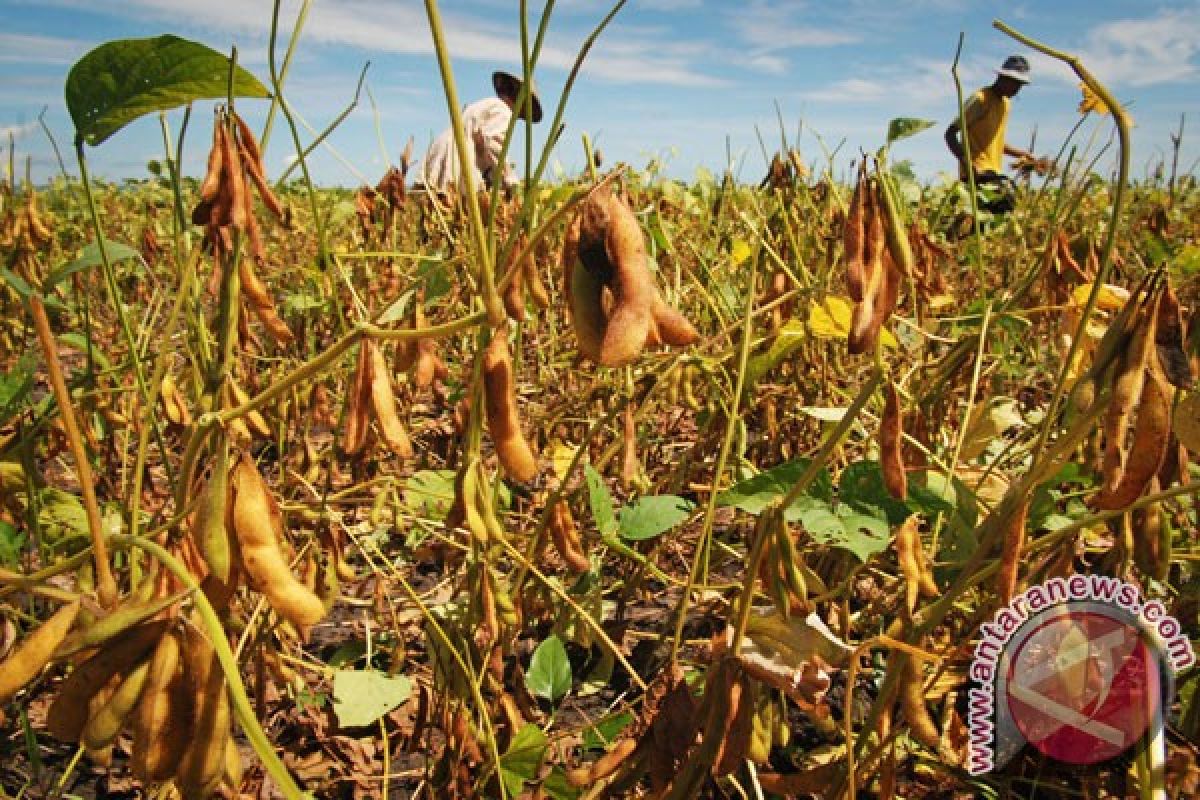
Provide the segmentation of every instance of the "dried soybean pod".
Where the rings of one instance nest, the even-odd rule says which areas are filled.
[[[233,560],[228,532],[225,525],[229,490],[229,443],[227,437],[219,433],[209,479],[201,493],[193,525],[193,536],[216,586],[226,586],[230,580]]]
[[[90,750],[100,750],[112,744],[124,722],[139,700],[147,680],[151,661],[148,659],[135,668],[121,681],[120,685],[98,712],[90,716],[82,733],[81,745]]]
[[[1149,359],[1143,380],[1141,395],[1137,403],[1137,416],[1134,423],[1132,444],[1116,485],[1112,487],[1106,482],[1099,493],[1092,498],[1091,506],[1098,509],[1109,510],[1124,508],[1136,500],[1156,476],[1164,461],[1171,435],[1171,409],[1173,392],[1155,359]]]
[[[923,551],[918,528],[918,516],[914,514],[909,516],[896,530],[894,538],[894,545],[904,584],[904,607],[910,617],[915,609],[920,591]]]
[[[641,466],[637,449],[637,431],[632,407],[627,405],[623,413],[622,452],[622,460],[621,479],[624,487],[628,488],[636,481],[641,470]]]
[[[1019,568],[1026,535],[1026,524],[1029,505],[1029,500],[1024,498],[1010,516],[1004,531],[996,587],[1001,606],[1006,606],[1013,598],[1017,584]]]
[[[1154,304],[1147,301],[1139,311],[1137,326],[1127,348],[1121,358],[1104,424],[1105,448],[1103,462],[1103,489],[1114,492],[1124,472],[1126,453],[1126,439],[1130,418],[1142,393],[1145,380],[1147,363],[1154,340],[1155,316],[1153,312]]]
[[[615,743],[613,747],[604,755],[588,766],[566,771],[566,778],[568,783],[576,787],[584,787],[593,785],[614,773],[626,759],[630,757],[638,747],[638,740],[633,738],[623,738]]]
[[[1155,503],[1133,512],[1134,558],[1139,570],[1159,581],[1165,580],[1170,565],[1171,553],[1171,532],[1167,520],[1167,515],[1162,512],[1161,503]],[[1149,491],[1154,494],[1161,489],[1156,479],[1151,482]]]
[[[87,703],[98,687],[107,683],[113,675],[127,673],[155,646],[171,624],[168,620],[154,620],[139,625],[108,643],[94,655],[74,669],[59,686],[47,712],[47,729],[51,735],[63,742],[78,742],[87,721]]]
[[[81,607],[80,601],[76,601],[62,607],[23,640],[0,665],[0,704],[5,703],[36,676],[49,662],[73,625]]]
[[[171,595],[146,601],[127,601],[85,629],[80,629],[62,639],[55,654],[56,657],[65,657],[89,648],[101,645],[149,619],[159,616],[190,594],[190,590],[185,589]]]
[[[538,469],[536,459],[521,430],[516,401],[512,362],[506,336],[502,329],[494,332],[483,358],[486,419],[500,463],[508,474],[517,481],[528,482],[536,476]]]
[[[356,368],[347,396],[348,405],[342,444],[342,449],[347,455],[354,456],[362,451],[366,443],[369,426],[369,405],[371,401],[370,370],[370,357],[367,347],[367,341],[360,342]]]
[[[373,340],[364,340],[361,346],[369,350],[370,385],[371,403],[379,426],[382,439],[399,458],[408,459],[413,456],[412,443],[397,413],[390,372],[382,352]]]
[[[236,230],[245,231],[250,217],[247,213],[245,176],[240,154],[233,133],[225,129],[223,123],[221,139],[223,182],[228,193],[229,213],[228,223]]]
[[[133,728],[134,740],[130,763],[133,774],[144,782],[159,782],[168,779],[174,772],[191,735],[192,699],[181,664],[181,650],[178,634],[173,632],[161,637],[150,662],[149,674],[134,716]]]
[[[551,298],[538,270],[534,255],[532,251],[522,263],[525,273],[525,284],[530,297],[539,309],[544,310],[550,306]]]
[[[233,112],[233,116],[238,129],[238,137],[240,145],[243,150],[243,161],[264,203],[277,218],[282,218],[283,210],[269,183],[265,177],[264,165],[259,145],[253,132],[240,116]]]
[[[271,439],[274,434],[259,410],[251,410],[241,417],[249,433],[260,439]],[[249,403],[250,397],[234,378],[230,377],[225,380],[224,387],[226,398],[226,404],[228,408],[238,408]]]
[[[221,143],[223,132],[223,122],[219,113],[214,116],[213,140],[208,159],[206,173],[199,190],[199,194],[202,200],[210,203],[216,198],[217,192],[221,179],[224,149]]]
[[[222,779],[225,786],[236,796],[241,786],[243,775],[241,757],[235,741],[232,736],[227,736],[225,746],[225,755]]]
[[[1157,320],[1155,340],[1159,360],[1168,381],[1177,388],[1186,389],[1190,388],[1193,378],[1190,360],[1184,348],[1184,323],[1178,298],[1168,281],[1160,295],[1156,314]]]
[[[910,277],[914,274],[915,261],[905,226],[902,221],[898,205],[898,200],[894,195],[890,176],[879,169],[877,164],[877,176],[879,180],[887,248],[896,267],[903,276]]]
[[[325,616],[325,609],[320,599],[294,577],[284,557],[279,542],[283,532],[282,517],[277,504],[249,456],[244,453],[232,474],[233,499],[231,512],[233,526],[240,548],[242,563],[253,587],[264,594],[271,605],[279,615],[299,628],[305,629],[319,622]]]
[[[730,774],[740,767],[747,756],[751,740],[757,695],[755,684],[742,673],[729,686],[728,710],[725,727],[712,768],[712,775],[717,778]]]
[[[242,258],[239,263],[239,275],[243,293],[247,303],[274,340],[281,345],[291,344],[296,339],[291,330],[277,314],[274,301],[269,292],[254,270],[250,259]]]
[[[551,538],[556,549],[566,565],[573,572],[580,573],[588,571],[592,565],[583,550],[579,534],[569,507],[566,500],[559,499],[553,508],[549,524]]]
[[[923,673],[915,659],[904,653],[893,652],[892,656],[903,660],[903,671],[901,675],[899,690],[899,700],[913,738],[930,748],[936,750],[940,739],[937,727],[930,716],[926,705],[923,682]]]
[[[502,297],[506,312],[509,318],[517,322],[525,320],[525,292],[524,288],[525,270],[523,264],[512,261],[509,266],[508,270],[511,277]],[[518,239],[512,255],[517,256],[524,240],[523,236]]]
[[[183,655],[184,668],[194,710],[194,727],[174,777],[182,795],[187,798],[208,796],[216,787],[224,772],[226,749],[230,728],[230,709],[224,674],[217,660],[213,646],[197,629],[188,628],[186,636],[186,645]]]
[[[898,500],[904,500],[907,495],[907,479],[902,454],[902,419],[900,410],[898,393],[894,382],[889,380],[884,388],[885,402],[880,428],[879,439],[881,454],[881,467],[885,486],[890,494]]]
[[[858,174],[853,194],[843,227],[843,246],[847,268],[847,283],[849,295],[854,302],[861,302],[863,298],[866,225],[865,226],[867,182],[865,171],[865,159],[861,159],[859,165]]]
[[[647,258],[641,228],[626,202],[606,189],[600,199],[606,206],[607,225],[604,230],[604,247],[613,273],[609,285],[614,297],[613,309],[608,321],[600,354],[600,364],[611,367],[621,366],[632,362],[641,354],[653,323],[653,307],[657,292],[652,275],[647,267]]]
[[[848,349],[851,354],[865,353],[875,346],[875,339],[871,336],[876,321],[876,308],[883,300],[883,294],[886,290],[887,271],[883,259],[886,243],[876,190],[872,185],[867,189],[862,300],[854,306],[848,338]]]
[[[678,347],[689,346],[699,340],[700,334],[684,315],[666,303],[656,291],[651,308],[651,329],[649,340],[652,344],[665,344]]]

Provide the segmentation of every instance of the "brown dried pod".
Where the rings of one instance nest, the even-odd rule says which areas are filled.
[[[295,335],[277,314],[274,301],[266,287],[258,277],[249,259],[243,257],[239,263],[239,276],[244,296],[248,304],[270,335],[278,344],[285,345],[294,343]]]
[[[691,344],[699,336],[688,321],[662,301],[649,269],[641,229],[631,209],[606,186],[601,186],[583,202],[576,217],[568,228],[563,250],[564,286],[581,354],[602,365],[612,367],[633,363],[648,343]],[[612,310],[605,310],[604,292],[612,292]]]
[[[843,226],[843,247],[847,270],[847,283],[849,296],[856,303],[862,301],[864,288],[864,269],[866,230],[867,184],[865,159],[861,159],[859,164],[858,175],[848,211]]]
[[[1182,389],[1190,388],[1193,378],[1191,362],[1184,348],[1185,328],[1178,297],[1168,282],[1160,294],[1156,315],[1157,319],[1155,341],[1158,357],[1167,380],[1176,387]]]
[[[884,387],[885,403],[879,433],[879,440],[881,455],[881,467],[884,483],[889,493],[898,500],[904,500],[907,495],[907,479],[902,453],[902,420],[897,389],[894,383],[890,379]]]
[[[919,533],[919,518],[915,514],[909,516],[904,523],[897,528],[894,537],[894,545],[904,584],[904,606],[910,618],[915,609],[921,589],[924,555]]]
[[[1137,311],[1137,321],[1131,338],[1119,358],[1110,403],[1106,413],[1104,425],[1105,445],[1102,469],[1102,487],[1109,492],[1115,491],[1124,472],[1127,451],[1126,442],[1129,423],[1141,395],[1147,372],[1146,366],[1155,340],[1156,315],[1154,311],[1155,304],[1151,298],[1143,303]]]
[[[588,571],[592,567],[584,550],[580,536],[568,504],[565,500],[560,499],[553,508],[549,522],[549,531],[555,547],[570,571],[580,573]]]
[[[1026,523],[1029,504],[1029,499],[1024,499],[1008,519],[1002,539],[1000,561],[996,582],[996,588],[1000,603],[1006,607],[1015,594],[1022,553],[1026,536]]]
[[[903,670],[900,681],[899,700],[913,738],[922,744],[936,751],[940,740],[939,732],[929,713],[925,699],[923,670],[915,659],[904,653],[893,652],[892,657],[903,659]]]
[[[884,295],[887,290],[887,269],[883,259],[886,248],[886,237],[876,187],[872,186],[866,190],[866,212],[862,300],[856,304],[853,311],[848,339],[849,353],[854,354],[866,353],[874,347],[878,333],[877,306],[884,302]]]
[[[370,374],[369,378],[371,404],[378,422],[381,438],[396,455],[404,459],[413,457],[413,447],[407,432],[397,413],[390,371],[382,352],[373,340],[366,339],[362,346],[368,350]]]
[[[536,459],[521,430],[517,407],[512,362],[506,335],[501,330],[493,332],[492,340],[484,353],[483,364],[485,392],[485,406],[488,429],[492,437],[500,463],[508,474],[517,481],[528,482],[536,476],[538,469]]]
[[[366,443],[369,430],[371,393],[370,376],[371,369],[369,352],[365,341],[360,346],[356,369],[347,393],[347,409],[343,434],[342,449],[347,455],[354,456],[362,451]]]
[[[214,118],[213,140],[208,159],[206,173],[199,190],[200,199],[206,203],[212,203],[216,198],[222,174],[224,149],[221,143],[223,132],[223,123],[219,112]],[[204,224],[194,220],[198,224]]]
[[[1133,428],[1132,443],[1117,483],[1113,486],[1106,481],[1100,492],[1091,499],[1092,507],[1104,510],[1121,509],[1133,503],[1145,490],[1158,473],[1166,456],[1171,434],[1171,407],[1174,393],[1155,358],[1148,358],[1141,393],[1137,403],[1137,416]]]

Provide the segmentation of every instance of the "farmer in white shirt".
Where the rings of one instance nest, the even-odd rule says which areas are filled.
[[[493,72],[492,81],[497,96],[479,100],[465,107],[462,117],[468,157],[472,162],[477,189],[488,186],[497,178],[506,189],[513,186],[518,182],[510,163],[499,164],[505,136],[522,86],[521,80],[505,71]],[[447,128],[433,142],[415,174],[415,182],[430,190],[443,194],[459,183],[458,157],[452,128]],[[531,87],[530,96],[532,111],[526,118],[537,124],[542,118],[542,109],[535,90]]]

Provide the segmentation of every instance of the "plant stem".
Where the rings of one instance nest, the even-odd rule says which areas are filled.
[[[28,299],[39,343],[46,360],[47,370],[53,392],[60,409],[69,446],[75,461],[90,535],[92,539],[98,597],[102,607],[111,608],[117,599],[117,588],[108,557],[103,535],[103,526],[94,486],[94,478],[75,414],[69,391],[66,385],[53,334],[40,295],[34,294]]]

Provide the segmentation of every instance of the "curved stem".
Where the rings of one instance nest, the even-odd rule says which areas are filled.
[[[117,598],[117,588],[110,564],[103,536],[103,527],[94,485],[94,477],[75,414],[69,391],[66,385],[54,338],[40,295],[34,294],[28,299],[38,339],[44,354],[51,386],[60,410],[69,446],[75,461],[88,526],[93,546],[98,597],[102,606],[111,609]]]
[[[1070,368],[1081,342],[1100,293],[1109,273],[1128,179],[1131,144],[1128,115],[1105,86],[1098,81],[1084,66],[1078,57],[1050,47],[1017,31],[999,20],[994,20],[993,26],[1021,43],[1070,66],[1076,74],[1102,101],[1111,111],[1117,130],[1119,142],[1118,176],[1114,189],[1109,223],[1100,259],[1100,264],[1066,356],[1045,419],[1035,457],[1044,449],[1058,412]]]

